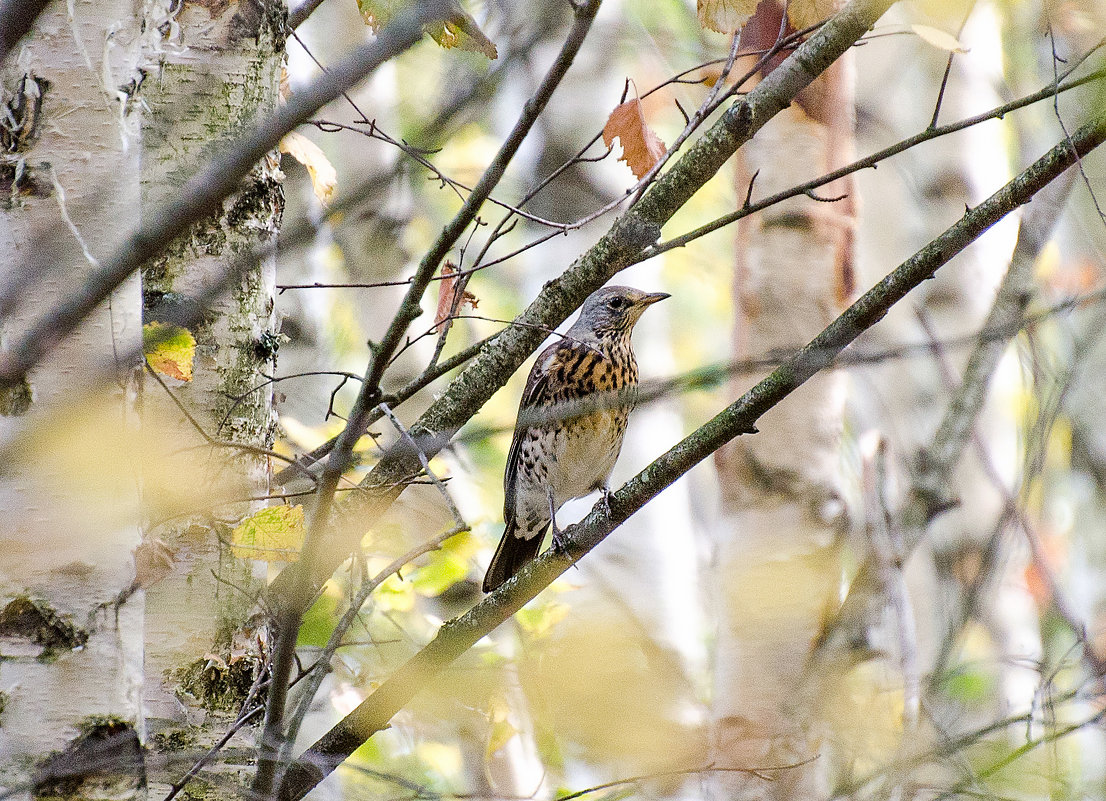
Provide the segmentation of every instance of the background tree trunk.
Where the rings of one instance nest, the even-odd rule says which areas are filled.
[[[240,280],[211,307],[194,333],[197,343],[192,381],[185,383],[164,377],[165,388],[147,378],[145,408],[147,428],[160,431],[183,450],[192,447],[204,454],[196,490],[210,498],[265,496],[269,490],[269,458],[225,447],[208,447],[206,438],[268,449],[274,437],[271,385],[254,392],[274,370],[278,343],[274,312],[275,259],[248,255],[274,243],[284,203],[277,156],[260,163],[235,194],[143,271],[145,322],[153,322],[236,260],[253,258]],[[260,504],[215,505],[210,513],[175,518],[152,532],[176,554],[173,571],[147,592],[145,702],[152,747],[174,751],[185,743],[189,754],[223,734],[229,719],[238,713],[262,656],[262,632],[244,625],[264,576],[264,564],[234,557],[222,543],[242,515]],[[284,50],[283,5],[249,1],[227,5],[157,3],[148,11],[147,25],[163,34],[142,93],[149,109],[143,132],[143,203],[157,205],[214,152],[229,143],[253,120],[277,107]],[[246,727],[220,761],[232,773],[252,772],[252,751],[236,757],[234,745],[252,746],[252,732]],[[170,761],[167,772],[153,771],[150,785],[156,794],[183,772],[184,766]],[[196,425],[184,418],[169,393],[192,415]],[[151,510],[159,509],[158,498],[149,499]],[[225,793],[227,788],[210,787],[208,792]]]
[[[803,762],[817,755],[823,734],[816,693],[798,700],[806,657],[828,610],[836,603],[840,573],[839,545],[847,524],[840,455],[845,393],[843,374],[825,371],[762,419],[757,435],[741,437],[715,456],[722,504],[714,530],[716,552],[709,576],[717,627],[714,666],[712,761],[719,766],[743,768]],[[737,227],[738,253],[734,283],[735,333],[734,357],[740,360],[799,345],[813,337],[840,312],[852,291],[852,240],[855,194],[849,181],[821,189],[822,197],[846,196],[833,204],[800,197],[742,220]],[[744,200],[755,173],[754,199],[806,181],[846,163],[852,155],[853,112],[851,62],[845,56],[737,153],[736,196]],[[813,799],[825,796],[825,759],[783,772],[772,782],[738,773],[715,773],[707,784],[711,797]],[[770,47],[780,28],[780,11],[764,3],[742,34],[742,47]],[[735,388],[735,395],[755,383],[751,378]]]
[[[1000,716],[1027,713],[1041,678],[1035,667],[1040,654],[1036,609],[1024,584],[1025,548],[1006,526],[996,527],[1018,472],[1017,426],[1009,410],[1017,387],[1014,369],[999,369],[990,381],[990,399],[975,422],[976,445],[966,447],[946,491],[955,506],[934,518],[922,546],[906,564],[906,583],[914,611],[910,622],[891,620],[870,633],[873,646],[891,658],[871,666],[868,680],[904,697],[907,727],[949,732]],[[871,171],[859,179],[866,197],[880,198],[863,218],[858,239],[865,283],[878,279],[887,265],[926,242],[949,220],[982,201],[1009,177],[1010,155],[997,132],[981,126],[941,140],[908,156],[904,172],[917,176],[912,183],[892,171]],[[929,447],[971,350],[937,344],[933,353],[853,370],[857,385],[855,415],[860,430],[876,429],[887,439],[900,493],[908,492],[920,450]],[[1011,216],[988,232],[890,314],[863,342],[873,352],[903,343],[943,343],[975,334],[984,324],[1013,245],[1017,219]],[[886,131],[922,130],[931,121],[950,55],[914,38],[862,81],[863,112],[861,130],[866,149],[886,140]],[[994,86],[1001,78],[987,60],[974,55],[996,47],[997,29],[987,9],[962,3],[944,10],[942,19],[920,21],[958,33],[970,53],[953,57],[942,95],[939,122],[970,116],[1001,102]],[[962,653],[969,673],[996,683],[995,706],[966,716],[962,699],[947,696],[943,673],[956,668]],[[886,104],[884,93],[919,86],[931,87],[912,104]],[[915,630],[914,658],[904,660],[897,628],[905,622]],[[973,585],[990,588],[973,600]],[[913,735],[904,747],[917,746]]]
[[[0,783],[11,788],[32,780],[40,793],[81,795],[98,787],[118,798],[136,795],[144,775],[137,733],[141,730],[142,598],[134,595],[117,605],[134,578],[131,551],[139,542],[138,476],[132,438],[137,365],[119,362],[118,356],[135,351],[141,342],[138,279],[128,281],[18,387],[0,397],[0,441],[10,446],[35,425],[37,433],[16,446],[20,457],[6,462],[0,481],[0,549],[3,723],[0,727]],[[140,30],[133,3],[98,0],[73,6],[51,6],[7,61],[2,76],[5,113],[0,134],[4,152],[0,166],[0,186],[6,196],[0,215],[1,280],[3,297],[21,296],[21,305],[3,311],[0,335],[9,345],[39,316],[82,283],[117,242],[118,229],[139,217],[137,121],[131,97],[139,77]],[[96,368],[115,360],[115,375],[95,397],[89,394]],[[79,753],[98,757],[89,762],[91,776],[81,776]],[[58,771],[73,772],[77,775],[61,780]]]

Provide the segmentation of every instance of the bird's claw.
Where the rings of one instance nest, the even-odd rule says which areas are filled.
[[[564,538],[564,533],[558,528],[554,521],[552,528],[552,546],[555,552],[563,555],[568,553],[567,544],[566,540]]]
[[[609,516],[612,512],[610,504],[610,497],[612,493],[608,487],[604,485],[599,488],[600,494],[599,504],[600,504],[607,515]]]

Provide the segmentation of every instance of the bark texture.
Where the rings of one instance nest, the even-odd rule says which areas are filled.
[[[170,751],[184,738],[195,748],[219,737],[244,699],[260,657],[259,632],[245,625],[264,572],[258,563],[234,557],[221,542],[249,506],[240,504],[216,506],[213,513],[174,520],[152,532],[176,555],[172,572],[148,591],[145,703],[152,746]],[[283,4],[248,1],[234,4],[152,2],[146,9],[147,25],[160,33],[143,92],[149,110],[143,129],[143,202],[153,208],[167,200],[212,155],[277,106],[284,51]],[[197,343],[191,382],[164,379],[165,387],[146,378],[145,426],[204,454],[193,488],[206,498],[263,496],[269,489],[268,457],[206,444],[206,438],[262,448],[271,446],[274,429],[270,388],[253,391],[274,370],[279,342],[274,326],[274,260],[263,256],[241,270],[241,279],[208,308],[193,332]],[[144,318],[153,323],[237,261],[274,243],[283,205],[278,158],[274,155],[255,166],[237,192],[210,210],[210,214],[143,270]],[[247,772],[252,754],[234,749],[252,745],[248,727],[225,754],[230,773]],[[173,765],[168,773],[153,772],[150,785],[158,792],[182,770]],[[223,793],[214,785],[204,785],[206,793]],[[186,419],[176,403],[193,415],[194,423]]]
[[[78,408],[66,404],[85,389],[95,365],[136,347],[140,340],[139,287],[136,279],[125,283],[19,386],[6,390],[0,402],[0,442],[11,447],[0,481],[0,682],[4,702],[0,741],[0,783],[9,788],[30,781],[40,793],[82,796],[102,791],[129,798],[139,791],[143,773],[136,732],[141,728],[141,597],[115,604],[134,579],[131,551],[139,541],[138,476],[130,449],[138,365],[120,363],[111,388]],[[9,344],[59,298],[86,279],[114,241],[119,222],[137,218],[139,199],[135,103],[140,33],[134,6],[126,0],[98,0],[68,7],[53,5],[9,56],[3,68],[0,173],[0,283],[4,297],[0,339]],[[88,774],[72,766],[104,740],[120,745],[124,760],[91,759]]]

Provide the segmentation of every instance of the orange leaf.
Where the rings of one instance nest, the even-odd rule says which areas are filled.
[[[459,300],[457,298],[457,293],[460,288],[460,281],[456,267],[451,262],[447,262],[443,265],[441,273],[444,279],[440,282],[439,300],[435,316],[435,329],[443,323],[453,314],[455,306],[458,311],[466,305],[474,309],[478,307],[478,300],[473,293],[464,290]]]
[[[620,140],[623,152],[620,158],[629,165],[635,176],[640,179],[650,171],[667,149],[662,140],[649,128],[645,121],[640,100],[635,98],[619,105],[610,115],[603,129],[603,138],[607,148],[611,148],[616,137]]]

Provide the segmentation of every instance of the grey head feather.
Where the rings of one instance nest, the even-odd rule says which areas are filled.
[[[646,293],[632,287],[620,286],[610,286],[599,289],[587,298],[581,308],[580,316],[567,333],[569,337],[584,341],[594,341],[603,337],[629,333],[647,307],[670,296],[665,293]]]

